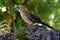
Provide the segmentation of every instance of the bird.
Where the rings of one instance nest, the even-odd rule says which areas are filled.
[[[50,28],[53,29],[55,28],[52,27],[47,23],[41,20],[42,19],[34,14],[30,13],[26,7],[27,6],[22,5],[18,5],[17,9],[20,13],[21,17],[26,23],[31,24],[31,25],[40,23],[41,24],[45,25]]]

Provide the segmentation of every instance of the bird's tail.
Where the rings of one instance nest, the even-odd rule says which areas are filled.
[[[55,29],[51,26],[47,24],[49,23],[42,22],[41,24],[45,25],[50,28],[53,29]]]

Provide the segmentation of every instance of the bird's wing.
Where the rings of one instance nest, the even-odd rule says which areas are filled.
[[[43,21],[38,17],[35,15],[31,13],[27,14],[30,16],[28,18],[35,22],[40,23]]]
[[[49,25],[41,20],[40,18],[35,15],[31,13],[27,13],[26,16],[28,16],[29,19],[37,23],[40,23],[47,26],[52,29],[55,29]]]

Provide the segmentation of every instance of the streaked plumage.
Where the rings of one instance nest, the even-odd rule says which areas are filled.
[[[25,6],[21,5],[18,6],[18,11],[19,11],[22,18],[26,23],[31,24],[36,23],[40,23],[47,26],[52,29],[53,29],[51,26],[41,20],[40,18],[33,14],[29,12]]]

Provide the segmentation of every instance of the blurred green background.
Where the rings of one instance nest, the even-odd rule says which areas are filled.
[[[28,0],[27,7],[28,10],[34,14],[36,14],[38,16],[44,21],[49,23],[49,25],[53,26],[55,29],[60,30],[60,0]],[[0,22],[4,21],[5,20],[9,20],[5,23],[12,27],[16,27],[17,28],[22,27],[27,25],[21,18],[19,15],[19,13],[15,8],[15,6],[23,3],[25,1],[23,0],[0,0]],[[3,25],[2,23],[1,25]]]
[[[16,9],[15,7],[18,5],[22,4],[24,1],[25,0],[0,0],[0,35],[1,33],[1,29],[3,29],[3,26],[5,28],[5,26],[9,26],[5,29],[9,29],[8,30],[9,33],[10,31],[9,27],[10,28],[12,28],[12,33],[14,31],[17,36],[14,36],[14,38],[16,38],[20,40],[25,40],[25,36],[24,38],[25,34],[24,31],[21,29],[19,28],[26,26],[27,25],[21,18],[19,13]],[[28,0],[27,6],[26,6],[29,11],[30,12],[31,12],[39,17],[44,21],[46,22],[54,28],[58,30],[60,30],[60,0]],[[6,33],[5,30],[2,32]],[[7,25],[5,25],[6,23]],[[17,29],[18,29],[18,30],[17,31]]]

